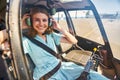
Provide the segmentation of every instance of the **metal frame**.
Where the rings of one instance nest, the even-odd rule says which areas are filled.
[[[7,18],[6,22],[7,20],[8,24],[7,22],[9,36],[11,45],[11,49],[13,58],[14,69],[15,73],[14,71],[15,74],[14,79],[17,80],[30,80],[30,79],[27,67],[26,68],[26,64],[23,54],[22,43],[21,36],[20,19],[21,3],[22,3],[21,0],[12,0],[14,1],[10,1],[10,7],[9,5],[8,15],[6,16]]]

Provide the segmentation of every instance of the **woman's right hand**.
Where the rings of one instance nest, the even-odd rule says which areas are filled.
[[[28,14],[24,14],[23,18],[22,19],[22,29],[27,29],[29,27],[26,23],[26,19],[30,17],[30,15]]]

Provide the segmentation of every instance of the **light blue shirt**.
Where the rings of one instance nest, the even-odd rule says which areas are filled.
[[[42,76],[50,71],[58,65],[59,61],[59,59],[58,59],[49,53],[38,46],[30,41],[30,40],[24,37],[23,38],[23,42],[24,52],[29,54],[31,58],[35,64],[36,66],[34,70],[33,76],[34,80],[39,80]],[[77,65],[72,62],[62,62],[60,69],[51,77],[50,76],[49,80],[74,80],[79,77],[84,68],[84,67]],[[43,43],[52,49],[57,52],[57,50],[55,44],[59,45],[60,43],[61,35],[54,33],[52,34],[46,35],[47,40],[45,42],[40,36],[36,35],[35,38],[36,39],[41,42]],[[90,74],[90,78],[91,76],[90,80],[110,80],[105,77],[101,75],[94,71],[91,71]]]
[[[56,65],[57,67],[57,65],[59,62],[59,60],[55,57],[49,53],[38,46],[30,41],[29,39],[24,37],[23,40],[24,52],[29,54],[34,63],[35,63],[36,67],[35,67],[33,75],[35,76],[33,77],[38,79],[48,72],[52,70]],[[42,38],[37,35],[36,34],[35,39],[41,42],[46,45],[52,49],[57,52],[57,50],[54,42],[56,42],[56,44],[59,44],[60,41],[59,41],[61,37],[60,35],[53,33],[55,34],[46,35],[46,39],[47,39],[46,41],[42,39]],[[53,36],[54,38],[54,39],[52,38]]]

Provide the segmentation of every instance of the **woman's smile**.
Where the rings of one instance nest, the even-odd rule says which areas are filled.
[[[36,26],[36,28],[38,28],[40,30],[45,30],[47,26],[43,25],[45,26]]]

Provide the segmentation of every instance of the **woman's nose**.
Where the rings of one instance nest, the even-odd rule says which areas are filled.
[[[45,23],[43,21],[39,21],[39,25],[43,25]]]

